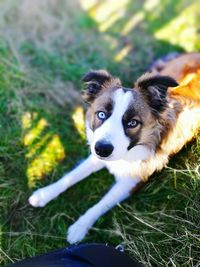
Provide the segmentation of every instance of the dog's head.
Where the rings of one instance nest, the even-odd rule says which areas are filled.
[[[169,77],[150,74],[146,74],[137,80],[133,89],[123,87],[120,80],[112,76],[104,69],[99,71],[92,71],[86,74],[83,78],[86,87],[83,94],[83,98],[89,105],[86,117],[86,129],[88,141],[92,154],[103,160],[117,160],[126,158],[138,151],[137,148],[140,147],[139,153],[145,153],[146,149],[155,150],[157,145],[160,141],[160,128],[159,117],[165,110],[167,106],[167,88],[177,86],[176,81]],[[141,155],[141,159],[145,159],[145,157]]]

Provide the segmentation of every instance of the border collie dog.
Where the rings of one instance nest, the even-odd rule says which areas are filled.
[[[83,96],[84,100],[89,104],[86,116],[86,131],[88,143],[91,151],[91,155],[77,167],[55,183],[35,191],[29,199],[29,203],[35,207],[42,207],[70,187],[80,181],[103,168],[107,168],[111,174],[115,177],[115,183],[108,193],[95,205],[84,214],[72,225],[68,228],[67,239],[70,244],[81,241],[98,218],[104,214],[117,204],[128,198],[138,183],[147,181],[150,176],[156,171],[160,170],[168,163],[169,157],[178,152],[188,141],[192,140],[199,131],[200,127],[200,53],[182,54],[166,63],[159,72],[155,69],[143,75],[137,80],[132,88],[123,87],[120,80],[104,70],[91,71],[84,76],[85,90]]]

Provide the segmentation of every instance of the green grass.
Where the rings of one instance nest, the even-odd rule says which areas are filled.
[[[197,1],[126,1],[123,6],[123,15],[103,32],[99,31],[99,22],[95,18],[91,10],[84,10],[79,2],[61,0],[58,4],[42,1],[19,1],[1,0],[0,5],[1,15],[0,28],[0,191],[0,265],[3,266],[14,261],[52,250],[66,245],[66,230],[79,216],[100,199],[112,183],[112,177],[105,171],[99,172],[72,188],[42,209],[34,209],[28,205],[27,200],[33,190],[56,180],[69,170],[89,153],[85,140],[75,127],[73,116],[77,106],[83,106],[79,99],[81,87],[81,76],[90,69],[105,68],[115,75],[119,75],[126,86],[131,86],[137,76],[144,72],[152,60],[171,51],[200,51],[198,12]],[[114,246],[122,242],[127,252],[141,261],[146,266],[199,266],[200,252],[200,199],[199,195],[200,183],[200,137],[186,147],[170,161],[168,168],[153,176],[149,183],[138,193],[129,200],[99,219],[83,242],[103,242]],[[143,18],[137,22],[127,35],[122,34],[124,27],[138,12]],[[131,47],[129,51],[119,62],[116,57],[125,46]],[[95,7],[100,8],[101,0]]]

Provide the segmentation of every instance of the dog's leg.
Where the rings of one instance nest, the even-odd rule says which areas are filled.
[[[104,167],[104,163],[91,155],[88,158],[73,170],[65,175],[65,176],[56,182],[43,188],[37,190],[33,193],[29,199],[29,202],[32,206],[37,207],[41,207],[45,206],[48,202],[55,198],[60,194],[73,185],[82,180],[88,176],[92,173],[97,171],[103,168]]]
[[[116,183],[110,190],[101,200],[101,201],[88,210],[85,214],[80,217],[74,224],[69,227],[67,237],[68,242],[72,244],[80,241],[84,238],[88,231],[97,220],[98,218],[104,214],[113,207],[130,196],[132,190],[141,180],[138,178],[125,178],[117,181]]]

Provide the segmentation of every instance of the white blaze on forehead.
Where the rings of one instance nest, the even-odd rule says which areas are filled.
[[[122,119],[122,118],[124,114],[127,109],[132,97],[132,95],[130,91],[126,91],[126,92],[121,88],[117,90],[116,91],[114,94],[114,108],[112,116],[116,116]]]

